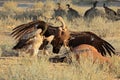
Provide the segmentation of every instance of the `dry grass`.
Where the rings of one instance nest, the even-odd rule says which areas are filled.
[[[43,57],[35,59],[29,58],[21,58],[17,57],[7,58],[0,57],[0,80],[113,80],[116,78],[120,77],[120,57],[116,56],[111,57],[112,62],[112,66],[110,67],[107,63],[101,64],[97,63],[97,61],[94,65],[92,62],[93,62],[91,58],[89,59],[80,58],[80,64],[78,64],[74,59],[72,64],[60,63],[55,64],[48,62],[48,57],[50,56],[43,56]],[[120,52],[120,43],[119,45],[120,39],[120,21],[115,22],[111,22],[111,21],[106,22],[106,19],[104,19],[100,17],[97,17],[99,18],[95,18],[90,24],[90,27],[88,27],[87,28],[86,23],[83,19],[79,19],[75,22],[74,23],[68,22],[66,18],[65,19],[66,24],[67,24],[69,29],[71,30],[80,31],[91,31],[102,37],[104,39],[110,43],[116,48],[116,52]],[[2,20],[1,18],[0,23],[0,55],[3,56],[9,56],[16,55],[16,52],[12,50],[13,44],[14,46],[16,42],[10,35],[12,29],[18,25],[31,21],[31,20],[26,19],[21,21],[22,20],[16,20],[12,18],[9,18]],[[73,8],[77,8],[80,14],[84,15],[82,14],[90,7],[80,7],[73,5],[72,4]],[[55,5],[53,7],[50,3],[49,1],[45,3],[50,5],[44,7],[47,8],[45,9],[50,8],[47,10],[49,10],[53,9]],[[51,16],[52,13],[48,13],[46,10],[45,15]],[[39,4],[44,5],[41,3],[36,4],[35,8],[42,7],[37,5]],[[58,23],[54,23],[54,20],[50,21],[56,25],[61,25]],[[112,8],[116,10],[116,7],[112,7]]]
[[[100,64],[96,62],[96,63],[93,64],[91,58],[87,59],[81,58],[80,63],[79,65],[75,60],[71,65],[69,65],[64,63],[60,63],[52,64],[54,63],[49,63],[47,59],[49,58],[47,57],[35,59],[29,58],[16,58],[16,57],[5,59],[1,59],[0,62],[1,63],[0,68],[0,79],[11,80],[44,80],[114,80],[114,78],[120,77],[120,67],[119,62],[120,64],[120,58],[119,58],[115,56],[113,57],[116,58],[112,60],[114,60],[117,59],[113,65],[111,69],[108,64],[104,63],[105,64]]]

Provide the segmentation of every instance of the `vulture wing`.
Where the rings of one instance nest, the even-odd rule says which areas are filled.
[[[24,35],[13,48],[14,50],[24,49],[25,51],[32,50],[34,51],[34,50],[38,50],[42,43],[43,42],[43,36],[41,36],[42,29],[37,29],[33,31],[32,33],[29,33]],[[33,49],[35,49],[33,50]],[[27,37],[26,36],[27,36]]]
[[[46,22],[37,20],[37,21],[30,22],[25,24],[20,25],[14,28],[11,34],[14,38],[19,40],[20,39],[25,35],[30,33],[30,34],[36,29],[42,29],[43,32],[45,30],[47,26]]]
[[[37,31],[41,29],[37,29],[32,32],[27,33],[20,38],[17,43],[13,48],[15,50],[25,48],[30,45],[34,43],[36,39],[37,35],[40,35],[40,30],[39,33],[37,33],[39,32]],[[41,31],[42,33],[42,30]],[[39,37],[38,36],[38,38],[39,38]]]
[[[71,37],[69,41],[69,46],[73,48],[81,44],[88,44],[94,46],[104,57],[107,53],[111,56],[112,53],[115,54],[115,49],[111,44],[97,36],[97,35],[91,32],[77,32],[79,33],[75,32],[71,32]]]
[[[14,49],[18,49],[24,47],[22,46],[27,46],[25,45],[29,43],[27,42],[31,43],[29,41],[31,37],[32,39],[35,35],[34,36],[35,30],[42,29],[42,32],[41,32],[45,37],[49,37],[49,36],[53,35],[57,36],[58,34],[59,29],[58,28],[60,27],[55,27],[47,24],[46,22],[37,20],[38,21],[34,21],[24,24],[20,25],[14,28],[11,34],[16,40],[17,38],[18,43],[12,48]],[[43,48],[44,47],[46,46],[48,42],[44,44],[42,44]],[[44,41],[42,42],[44,43]]]

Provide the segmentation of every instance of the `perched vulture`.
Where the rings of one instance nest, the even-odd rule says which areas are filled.
[[[115,11],[109,8],[105,5],[105,2],[103,5],[106,15],[107,19],[109,20],[116,21],[120,20],[120,18]]]
[[[57,3],[58,7],[57,9],[54,9],[54,15],[52,16],[56,17],[59,16],[64,17],[66,15],[66,11],[62,8],[60,3]]]
[[[69,4],[65,5],[68,7],[67,15],[67,19],[70,21],[72,21],[77,18],[80,18],[81,16],[78,11],[77,11],[69,6],[71,5]]]
[[[117,14],[120,18],[120,9],[117,9]]]
[[[99,1],[95,1],[93,4],[93,5],[90,9],[86,10],[84,14],[84,18],[88,20],[92,20],[93,18],[97,16],[101,16],[102,15],[101,11],[96,8],[96,6],[98,2]]]
[[[96,1],[92,4],[94,5],[89,9],[85,11],[84,16],[84,20],[85,20],[88,27],[90,27],[89,23],[90,25],[90,21],[91,23],[92,21],[95,17],[100,17],[98,16],[103,17],[104,17],[104,13],[100,10],[96,8],[98,1]]]

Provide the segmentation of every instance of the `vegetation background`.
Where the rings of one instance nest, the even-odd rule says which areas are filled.
[[[24,7],[20,7],[18,6],[19,2],[18,1],[20,0],[10,0],[12,1],[5,0],[8,2],[3,3],[2,7],[0,9],[0,57],[0,80],[119,80],[120,78],[120,57],[115,55],[112,57],[110,57],[112,62],[112,66],[110,67],[107,63],[101,64],[96,61],[93,65],[93,61],[91,58],[87,59],[81,58],[80,60],[80,64],[77,64],[77,62],[73,60],[73,64],[59,63],[52,63],[48,62],[48,60],[49,56],[44,56],[44,55],[37,59],[16,57],[14,56],[17,56],[17,52],[12,50],[12,47],[15,45],[16,41],[10,36],[10,32],[11,34],[13,28],[21,24],[26,23],[32,21],[32,19],[28,18],[28,15],[32,15],[36,14],[33,11],[35,10],[37,15],[41,15],[45,17],[41,17],[37,18],[46,21],[55,25],[61,25],[58,23],[54,23],[54,18],[53,20],[49,20],[54,12],[52,11],[56,8],[56,4],[55,1],[49,0],[43,2],[36,0],[37,1],[31,0],[22,0],[25,1],[33,1],[34,3],[33,5],[27,8],[26,6]],[[105,18],[97,17],[93,19],[90,23],[90,27],[87,26],[86,23],[83,18],[78,19],[73,23],[68,21],[65,16],[64,20],[70,30],[79,31],[91,31],[95,33],[99,36],[113,45],[116,49],[116,53],[120,53],[120,21],[116,21],[116,22],[109,21]],[[72,8],[76,9],[82,16],[86,10],[90,8],[90,6],[79,6],[72,3],[76,1],[82,1],[80,0],[73,0],[73,2],[71,0],[64,2],[61,1],[63,0],[60,0],[64,9],[67,10],[65,4],[70,3],[72,7]],[[114,9],[116,11],[119,7],[114,6],[110,6],[110,8]],[[103,7],[99,7],[97,8],[101,10],[104,12],[104,11]],[[63,52],[62,50],[61,53]]]

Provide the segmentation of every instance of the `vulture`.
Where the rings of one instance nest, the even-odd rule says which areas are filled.
[[[47,43],[51,41],[54,36],[52,35],[57,35],[58,29],[58,27],[55,27],[48,25],[46,22],[38,20],[37,21],[33,21],[25,24],[22,24],[14,28],[11,34],[11,36],[15,38],[16,39],[18,43],[12,48],[15,50],[17,50],[26,49],[24,50],[30,49],[29,52],[32,48],[33,51],[33,47],[28,47],[29,46],[35,46],[34,49],[35,49],[34,51],[36,50],[36,53],[35,54],[37,54],[39,49],[40,49],[43,44],[47,44],[42,42],[46,42],[47,40]],[[30,54],[34,54],[35,53],[33,52]],[[39,34],[40,29],[41,31]],[[25,47],[27,46],[27,49]],[[44,48],[43,46],[42,49]]]
[[[120,18],[120,9],[117,9],[117,14]]]
[[[98,51],[99,53],[100,51],[101,55],[105,56],[106,54],[107,56],[107,52],[111,57],[112,53],[115,54],[115,49],[111,44],[99,37],[95,34],[92,32],[87,31],[85,32],[86,31],[80,32],[76,32],[70,31],[70,36],[68,40],[68,41],[67,45],[68,43],[67,47],[68,45],[71,49],[83,44],[87,44],[92,46],[96,48]],[[60,48],[62,47],[62,43],[63,43],[62,39],[57,40],[59,39],[54,39],[54,41],[52,41],[53,48],[53,52],[59,53]]]
[[[13,50],[17,50],[20,51],[21,50],[25,52],[25,53],[29,53],[31,57],[32,56],[34,56],[32,57],[37,56],[39,49],[39,48],[43,42],[43,36],[41,34],[42,30],[40,29],[34,29],[33,32],[27,33],[19,39],[17,44],[13,47]],[[19,55],[20,55],[20,54],[19,53]]]
[[[66,30],[67,32],[67,30],[63,22],[62,23],[62,19],[63,18],[59,17],[58,16],[57,21],[60,21],[62,24],[62,26],[53,26],[44,21],[42,21],[38,20],[23,24],[20,25],[16,27],[12,30],[11,36],[15,38],[18,42],[18,44],[16,44],[13,48],[13,49],[17,49],[15,48],[20,46],[17,45],[21,44],[25,44],[23,45],[26,46],[26,43],[22,43],[24,42],[24,37],[26,41],[28,41],[30,36],[31,37],[32,37],[31,33],[33,33],[36,28],[37,30],[40,29],[42,30],[41,34],[44,38],[42,42],[43,42],[41,46],[41,43],[39,49],[46,49],[46,45],[52,41],[54,37],[57,37],[58,39],[58,36],[65,32]],[[62,27],[62,32],[61,30]]]
[[[62,8],[60,3],[57,3],[58,7],[57,9],[54,9],[54,15],[55,17],[59,16],[64,17],[66,15],[66,11]]]
[[[70,36],[71,34],[71,36],[69,40],[69,43],[68,43],[70,47],[74,48],[75,47],[82,44],[88,44],[95,47],[98,51],[99,53],[100,51],[101,55],[105,56],[106,54],[107,56],[107,52],[111,57],[112,53],[115,54],[115,48],[109,43],[96,35],[95,33],[91,32],[87,31],[89,32],[85,31],[87,32],[84,31],[82,32],[71,32]]]
[[[107,7],[105,3],[103,5],[104,11],[105,9],[106,16],[108,20],[116,21],[120,20],[120,17],[118,17],[117,13],[113,10]]]
[[[70,7],[70,4],[65,5],[68,7],[67,15],[67,19],[70,21],[72,21],[77,18],[80,18],[81,17],[79,13],[79,12],[74,9]]]
[[[96,6],[98,2],[99,1],[95,1],[93,4],[93,6],[89,9],[85,11],[84,16],[83,16],[85,21],[86,21],[87,26],[90,27],[90,25],[89,25],[92,20],[96,17],[101,16],[101,17],[104,16],[102,12],[103,11],[98,10],[96,7]]]
[[[105,62],[103,61],[110,63],[109,59],[106,57],[105,57],[108,53],[111,57],[113,53],[114,55],[115,53],[115,49],[111,44],[106,41],[102,39],[92,32],[75,32],[71,31],[70,33],[70,37],[68,41],[68,45],[66,45],[70,47],[70,51],[73,52],[76,57],[75,57],[77,61],[79,58],[80,54],[83,55],[87,56],[92,55],[95,60],[98,59],[101,61],[99,62]],[[72,62],[71,57],[72,54],[69,54],[67,51],[67,53],[60,55],[54,56],[49,58],[49,61],[54,63],[63,62],[71,63]],[[60,49],[62,46],[62,41],[61,39],[57,39],[52,42],[53,46],[53,51],[57,53],[58,53]],[[84,54],[81,54],[82,53]]]
[[[67,47],[67,43],[70,36],[70,33],[62,17],[58,16],[56,19],[61,22],[62,25],[59,27],[59,31],[58,35],[59,33],[58,38],[62,39],[64,46]]]
[[[100,54],[104,56],[108,53],[110,55],[112,55],[112,53],[115,54],[115,49],[111,44],[97,36],[95,33],[91,32],[87,32],[83,31],[84,32],[77,32],[71,31],[65,32],[67,33],[69,32],[70,35],[63,35],[65,33],[62,33],[62,35],[61,33],[62,37],[59,35],[61,30],[59,25],[56,27],[49,24],[43,21],[36,20],[38,21],[34,21],[24,24],[23,24],[14,28],[11,34],[13,37],[19,41],[22,37],[23,36],[29,33],[31,33],[35,30],[33,29],[40,29],[42,30],[41,35],[42,35],[46,38],[43,40],[42,48],[39,49],[41,49],[45,48],[46,45],[50,42],[52,44],[53,48],[53,53],[57,53],[58,54],[61,48],[64,44],[64,41],[67,37],[68,41],[67,39],[67,43],[66,45],[71,48],[73,48],[83,44],[87,44],[92,46],[96,48]],[[52,38],[48,40],[47,37],[51,37],[49,36],[55,36],[53,37]],[[64,32],[64,28],[64,27],[60,27],[62,28],[63,28],[62,31]],[[59,21],[61,20],[60,18]],[[61,23],[63,23],[62,21]]]
[[[84,17],[86,19],[91,20],[95,17],[97,16],[101,16],[102,12],[101,14],[101,11],[96,8],[96,6],[98,2],[99,1],[95,1],[93,4],[93,7],[92,7],[86,11],[85,10]]]

